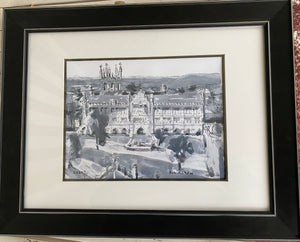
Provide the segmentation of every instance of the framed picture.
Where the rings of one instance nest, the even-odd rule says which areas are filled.
[[[171,180],[180,179],[214,179],[225,180],[223,97],[223,56],[171,57],[118,59],[67,59],[65,63],[65,86],[64,159],[64,180],[140,180],[167,179]]]
[[[2,137],[0,207],[0,232],[4,234],[31,234],[130,237],[150,237],[276,239],[299,239],[299,212],[293,54],[291,16],[291,2],[286,0],[258,1],[216,2],[111,6],[71,8],[13,8],[4,10],[4,42],[2,98]]]

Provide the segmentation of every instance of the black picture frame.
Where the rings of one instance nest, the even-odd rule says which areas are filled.
[[[122,237],[201,238],[262,239],[299,239],[299,206],[295,99],[292,28],[291,20],[292,13],[291,2],[287,0],[264,0],[260,1],[211,2],[175,4],[123,5],[98,7],[46,8],[9,8],[4,10],[3,73],[2,87],[1,146],[0,225],[0,234],[100,236]],[[25,118],[26,112],[26,41],[28,33],[41,30],[50,31],[72,31],[79,28],[89,30],[96,29],[115,30],[132,29],[183,28],[194,26],[208,27],[212,26],[244,26],[247,25],[264,25],[266,49],[265,53],[268,124],[269,176],[271,207],[270,212],[202,211],[162,211],[120,210],[78,210],[24,209],[23,200]]]

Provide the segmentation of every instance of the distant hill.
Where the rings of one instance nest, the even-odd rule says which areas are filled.
[[[124,88],[131,83],[140,84],[143,89],[155,88],[159,88],[163,84],[170,88],[175,89],[180,87],[187,88],[193,85],[195,85],[197,89],[200,88],[210,88],[219,86],[221,83],[221,78],[220,74],[216,73],[208,74],[203,74],[200,73],[196,74],[190,74],[177,77],[137,77],[125,78],[121,80],[121,87]],[[71,84],[71,86],[76,85],[100,85],[104,82],[109,82],[109,80],[100,80],[96,78],[86,77],[81,77],[77,78],[72,78],[68,79],[68,85]]]
[[[164,84],[169,88],[177,88],[182,87],[186,88],[190,86],[194,85],[198,88],[207,88],[211,86],[221,85],[221,79],[219,74],[188,74],[190,75],[179,76],[181,77],[163,78],[149,78],[141,80],[140,80],[142,87],[151,87],[155,86],[158,87],[162,85],[160,84]]]

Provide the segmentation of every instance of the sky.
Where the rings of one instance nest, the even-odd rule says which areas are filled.
[[[122,63],[123,73],[123,78],[138,76],[153,77],[164,77],[179,76],[188,74],[201,73],[222,73],[222,57],[188,57],[186,58],[170,58],[148,59],[128,59],[106,60],[67,60],[66,64],[67,78],[86,77],[90,77],[99,78],[99,66],[102,65],[103,66],[107,63],[110,67],[113,72],[116,64]]]

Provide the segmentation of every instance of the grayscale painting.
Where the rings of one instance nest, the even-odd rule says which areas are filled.
[[[178,57],[111,59],[74,59],[65,61],[65,106],[64,129],[64,180],[181,180],[226,180],[226,174],[223,103],[224,88],[223,71],[223,56],[209,56],[197,57]]]

